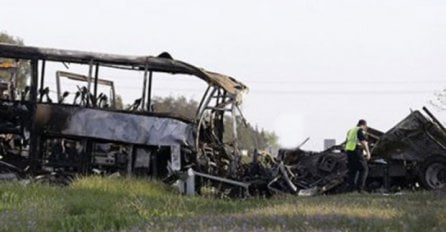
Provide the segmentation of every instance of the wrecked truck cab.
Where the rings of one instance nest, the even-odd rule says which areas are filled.
[[[240,153],[237,146],[237,135],[230,146],[223,144],[222,137],[225,113],[233,118],[240,114],[241,99],[248,89],[245,85],[231,77],[202,69],[174,59],[168,53],[163,53],[159,56],[128,56],[66,50],[0,44],[0,58],[18,60],[30,64],[30,84],[23,91],[15,90],[18,94],[16,98],[3,99],[0,103],[0,111],[5,112],[1,117],[0,135],[8,136],[13,135],[14,139],[22,141],[18,148],[13,150],[7,145],[9,141],[2,141],[2,157],[19,156],[26,159],[27,173],[36,174],[43,172],[98,173],[107,173],[118,172],[151,176],[163,179],[172,176],[172,173],[185,171],[189,167],[197,165],[196,159],[218,153],[230,162],[229,172],[235,172]],[[161,113],[153,111],[153,87],[159,72],[165,75],[190,75],[202,80],[208,85],[194,118],[182,118],[173,113]],[[141,95],[128,109],[118,109],[115,105],[114,83],[101,77],[102,69],[113,70],[124,70],[141,74],[143,81],[139,83]],[[77,73],[48,69],[51,63],[59,63],[67,67],[72,63],[87,68],[87,73]],[[61,76],[82,82],[74,92],[63,92],[59,83]],[[57,100],[52,99],[51,93],[56,91],[50,89],[47,84],[55,75],[57,79]],[[100,84],[112,87],[111,94],[102,93],[97,89]],[[23,165],[22,161],[15,166]]]
[[[378,136],[379,138],[372,148],[372,155],[373,159],[381,159],[385,161],[386,165],[372,164],[371,171],[371,177],[386,177],[387,187],[398,184],[403,185],[410,185],[414,186],[416,182],[426,189],[436,189],[441,187],[446,184],[446,131],[444,127],[426,107],[423,107],[424,114],[420,111],[412,111],[409,115],[396,125],[385,133]]]

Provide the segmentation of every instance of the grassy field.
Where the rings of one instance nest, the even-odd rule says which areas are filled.
[[[61,187],[32,184],[24,185],[17,183],[0,183],[0,230],[5,231],[226,231],[230,230],[239,231],[331,231],[335,230],[350,231],[446,231],[446,197],[439,192],[420,192],[389,196],[352,194],[312,197],[278,196],[268,199],[230,200],[181,196],[162,184],[143,180],[119,178],[115,179],[91,177],[77,180],[70,187]]]

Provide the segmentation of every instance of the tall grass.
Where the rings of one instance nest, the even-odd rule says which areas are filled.
[[[441,192],[418,192],[392,196],[351,194],[305,198],[286,195],[266,199],[262,198],[243,200],[227,200],[198,197],[188,197],[179,195],[176,191],[163,184],[142,179],[120,178],[115,179],[95,177],[90,177],[77,180],[68,187],[60,187],[34,184],[24,185],[17,183],[0,183],[0,231],[140,231],[225,231],[229,230],[242,231],[252,230],[263,231],[309,230],[390,231],[400,230],[407,231],[446,231],[446,200]]]

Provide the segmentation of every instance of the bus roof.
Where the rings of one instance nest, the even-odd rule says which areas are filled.
[[[223,74],[212,72],[194,66],[185,62],[173,59],[169,54],[165,53],[161,56],[132,56],[111,54],[80,51],[26,46],[22,46],[0,43],[0,57],[20,59],[30,59],[44,60],[83,64],[94,64],[107,65],[119,68],[123,68],[139,70],[145,70],[146,68],[150,71],[161,72],[176,74],[183,74],[194,75],[212,85],[218,86],[225,90],[230,94],[236,96],[243,92],[249,91],[247,86],[233,78]]]

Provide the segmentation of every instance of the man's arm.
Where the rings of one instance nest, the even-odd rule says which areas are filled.
[[[361,130],[358,130],[358,139],[360,142],[363,148],[365,149],[366,153],[366,159],[369,160],[371,159],[371,155],[367,140],[366,140],[363,129],[359,129]]]
[[[369,149],[368,142],[366,140],[362,140],[364,141],[361,141],[361,143],[366,152],[366,159],[369,160],[371,159],[371,154]]]

